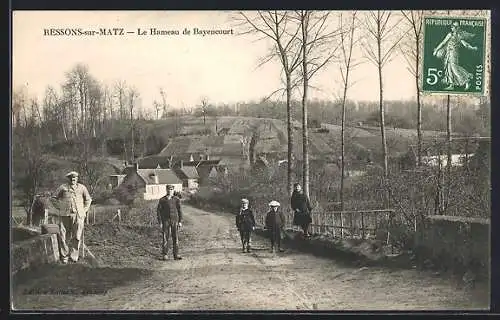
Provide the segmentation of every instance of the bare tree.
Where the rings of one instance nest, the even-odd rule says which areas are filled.
[[[417,135],[418,139],[417,144],[417,165],[420,166],[422,159],[422,109],[421,102],[420,79],[420,66],[421,62],[420,49],[422,45],[423,37],[423,21],[424,11],[417,11],[411,10],[410,12],[402,11],[402,13],[411,30],[409,33],[410,37],[406,38],[409,40],[401,42],[401,47],[404,57],[408,64],[408,71],[415,77],[415,84],[417,104]]]
[[[274,11],[258,11],[253,17],[241,11],[239,17],[235,19],[241,22],[240,26],[247,26],[247,29],[240,34],[256,34],[260,36],[259,40],[264,39],[271,40],[273,44],[271,48],[270,53],[263,58],[259,66],[263,65],[272,60],[277,58],[281,64],[285,79],[286,106],[287,112],[287,137],[288,141],[287,156],[287,178],[288,190],[291,195],[293,188],[293,174],[294,170],[293,147],[293,128],[292,123],[293,119],[292,108],[292,101],[293,81],[292,76],[295,70],[300,66],[301,60],[301,47],[297,40],[297,36],[301,29],[299,24],[291,24],[289,18],[290,12]],[[276,93],[282,91],[281,88],[271,93],[270,97]]]
[[[159,120],[160,116],[159,118],[159,113],[161,109],[161,106],[159,102],[155,100],[153,101],[153,105],[155,109],[156,115],[156,119]]]
[[[25,114],[25,123],[17,122],[13,132],[13,140],[12,149],[13,153],[14,177],[17,186],[21,191],[24,209],[27,215],[27,222],[30,226],[32,222],[32,205],[39,190],[41,183],[45,177],[46,173],[47,157],[43,154],[41,134],[41,125],[37,120],[38,115],[34,109],[37,103],[32,99],[30,108],[25,93],[18,93],[13,96],[13,105],[16,113]]]
[[[353,53],[353,49],[360,38],[356,39],[355,37],[356,23],[356,17],[357,13],[355,10],[347,19],[348,24],[344,27],[344,18],[341,12],[339,19],[340,27],[342,31],[340,35],[340,45],[341,51],[340,68],[340,72],[342,80],[343,89],[342,102],[341,135],[341,180],[340,193],[341,211],[344,211],[344,194],[345,172],[345,134],[346,112],[346,103],[348,90],[352,85],[350,77],[351,71],[361,63],[354,60],[352,55]]]
[[[126,92],[127,86],[125,81],[117,81],[115,84],[115,97],[116,97],[118,101],[119,111],[119,118],[123,121],[126,117]]]
[[[128,96],[129,110],[130,121],[131,139],[131,161],[135,161],[135,135],[134,137],[135,131],[134,110],[136,106],[136,100],[139,96],[139,94],[136,88],[134,87],[130,87],[132,88],[129,88]]]
[[[160,87],[160,93],[162,100],[162,117],[165,118],[168,116],[168,106],[166,100],[166,94],[162,87],[161,89]]]
[[[376,10],[378,11],[370,11],[365,14],[364,25],[367,32],[366,39],[368,40],[364,42],[363,47],[366,54],[366,58],[376,66],[378,71],[379,85],[379,106],[382,150],[383,156],[384,182],[386,191],[384,194],[385,205],[388,206],[390,196],[389,196],[387,187],[388,167],[388,155],[385,128],[385,111],[383,91],[383,68],[393,57],[395,50],[404,35],[398,33],[398,27],[402,19],[392,19],[395,15],[389,11]]]
[[[205,97],[204,96],[201,100],[201,109],[203,117],[203,122],[205,126],[206,124],[206,115],[208,107],[208,99]]]
[[[301,10],[296,12],[296,17],[300,25],[301,33],[300,41],[302,57],[301,61],[302,101],[303,165],[303,181],[304,193],[309,196],[309,146],[308,123],[308,91],[310,86],[310,82],[314,75],[329,63],[335,56],[338,46],[333,40],[339,35],[339,30],[328,31],[327,26],[327,22],[330,16],[330,12],[318,12],[307,10]]]

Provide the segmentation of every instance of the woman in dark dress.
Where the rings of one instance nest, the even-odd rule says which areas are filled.
[[[312,207],[311,207],[309,199],[306,194],[303,193],[301,186],[297,182],[294,185],[294,190],[291,197],[291,207],[294,213],[293,224],[301,227],[303,231],[304,237],[310,237],[309,228],[312,221],[311,214]]]

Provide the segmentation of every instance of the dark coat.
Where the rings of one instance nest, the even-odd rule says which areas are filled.
[[[312,222],[311,214],[312,208],[309,199],[305,194],[294,191],[291,198],[291,206],[294,213],[293,224],[301,226],[306,225]]]
[[[255,228],[255,218],[252,210],[251,209],[247,209],[245,210],[240,210],[240,211],[236,216],[236,226],[240,231],[247,230],[251,230],[254,226]]]
[[[158,222],[164,224],[174,224],[182,221],[182,211],[179,198],[175,196],[171,197],[169,200],[166,195],[160,199],[158,203],[157,210]]]
[[[270,230],[279,229],[283,228],[286,222],[286,219],[283,213],[279,210],[275,212],[271,209],[267,214],[265,220],[265,224],[266,228]]]
[[[309,199],[304,193],[300,193],[296,191],[294,191],[291,197],[291,207],[294,212],[298,211],[304,214],[308,214],[312,211],[312,207],[310,203]]]

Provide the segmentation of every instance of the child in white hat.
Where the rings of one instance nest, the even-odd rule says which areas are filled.
[[[269,233],[271,241],[271,252],[274,253],[276,252],[276,246],[280,252],[285,251],[281,247],[281,231],[285,224],[286,219],[283,213],[279,210],[280,206],[280,203],[274,200],[269,203],[270,209],[267,214],[265,220],[265,226]]]

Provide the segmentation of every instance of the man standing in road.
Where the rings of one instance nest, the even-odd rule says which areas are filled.
[[[170,236],[172,238],[173,246],[173,254],[174,260],[180,260],[183,258],[178,253],[178,231],[182,224],[182,212],[179,197],[174,195],[174,185],[167,185],[167,194],[158,201],[157,212],[158,221],[162,229],[162,248],[163,260],[168,260],[169,240]]]
[[[82,184],[78,183],[79,173],[72,171],[65,175],[69,181],[62,185],[57,189],[53,198],[58,200],[59,208],[59,231],[58,238],[60,255],[62,263],[67,264],[69,259],[72,262],[77,262],[79,257],[79,253],[86,215],[90,207],[92,200],[87,188]]]

